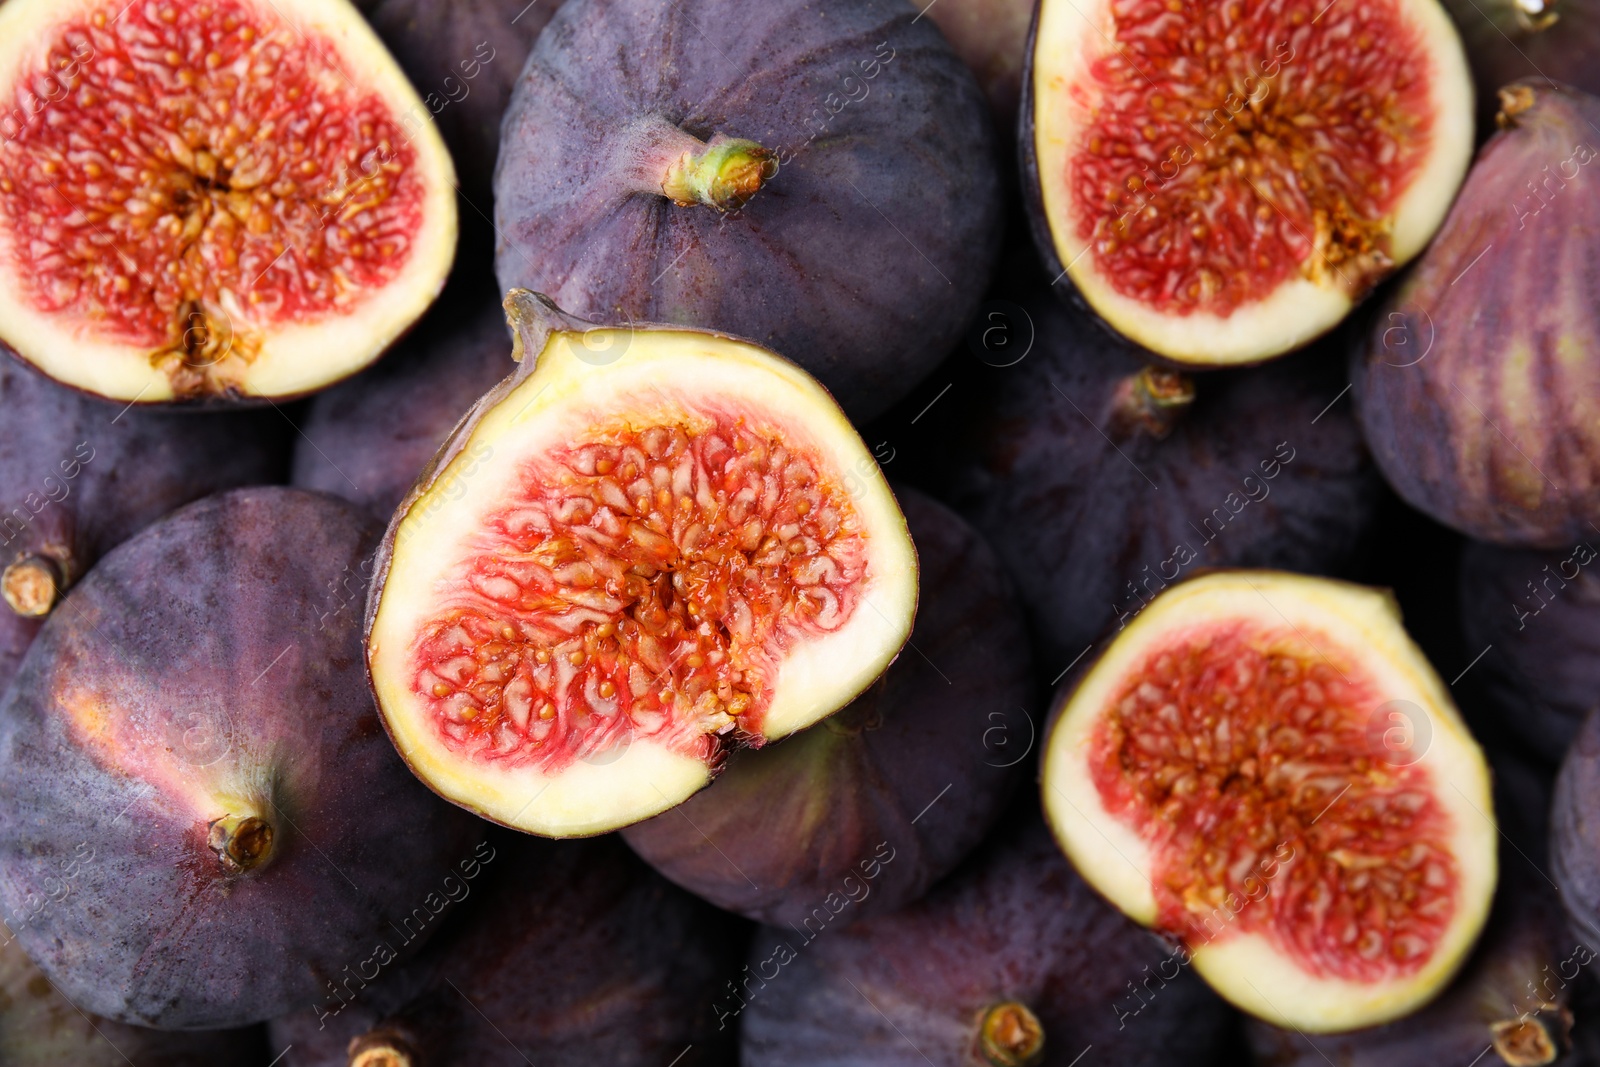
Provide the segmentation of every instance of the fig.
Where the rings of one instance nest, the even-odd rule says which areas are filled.
[[[372,956],[374,942],[404,928],[416,948],[433,929],[427,909],[458,854],[469,851],[482,825],[419,788],[389,746],[364,683],[359,642],[360,598],[378,531],[352,504],[300,490],[259,487],[207,497],[150,526],[104,557],[44,625],[0,709],[0,903],[19,942],[61,992],[84,1010],[126,1022],[172,1029],[231,1027],[262,1020],[319,997]]]
[[[11,1067],[172,1067],[214,1067],[221,1062],[234,1067],[267,1067],[266,1040],[260,1029],[180,1033],[129,1026],[83,1014],[50,983],[9,935],[0,944],[0,1061]]]
[[[806,1064],[810,1067],[966,1067],[970,1065],[1067,1067],[1092,1046],[1090,1060],[1134,1067],[1199,1067],[1213,1063],[1232,1014],[1193,974],[1184,973],[1185,959],[1110,909],[1065,863],[1032,807],[1017,806],[993,839],[924,899],[892,914],[870,918],[822,938],[783,930],[758,933],[747,968],[718,1004],[719,1018],[742,1025],[741,1063],[748,1067]]]
[[[1600,71],[1593,59],[1600,46],[1600,5],[1591,0],[1442,0],[1460,31],[1475,78],[1481,106],[1489,102],[1491,111],[1499,89],[1519,80],[1536,77],[1569,85],[1591,93],[1600,92]]]
[[[1587,715],[1600,701],[1600,577],[1593,574],[1600,539],[1592,535],[1562,550],[1540,552],[1469,543],[1463,551],[1459,575],[1460,621],[1472,655],[1483,655],[1474,667],[1475,689],[1487,698],[1499,722],[1532,752],[1552,764],[1558,764]]]
[[[1415,508],[1476,539],[1520,547],[1562,548],[1594,535],[1590,522],[1600,517],[1600,437],[1589,401],[1600,389],[1600,364],[1580,357],[1600,345],[1600,327],[1592,313],[1593,282],[1600,260],[1593,234],[1600,221],[1591,173],[1593,125],[1600,120],[1600,98],[1531,80],[1507,88],[1502,95],[1502,129],[1485,145],[1435,243],[1385,302],[1351,363],[1356,408],[1377,463],[1396,492]],[[1517,282],[1531,272],[1570,280],[1570,290],[1525,295]]]
[[[982,538],[952,512],[913,489],[897,492],[917,551],[924,592],[906,654],[848,708],[777,745],[733,754],[714,784],[676,808],[622,831],[626,842],[659,872],[712,903],[769,924],[819,929],[895,909],[917,898],[981,841],[1031,762],[1034,699],[1028,636],[1005,573]],[[839,919],[834,906],[849,896],[849,914]]]
[[[791,0],[752,8],[716,0],[664,5],[653,0],[596,0],[562,6],[536,43],[505,117],[495,185],[498,275],[502,288],[523,287],[550,294],[563,308],[599,321],[655,320],[728,331],[785,354],[817,376],[856,420],[870,419],[902,396],[937,363],[966,327],[996,260],[1001,222],[1000,182],[984,99],[972,77],[932,24],[902,0]]]
[[[1401,1017],[1432,999],[1453,977],[1483,927],[1496,883],[1496,832],[1485,761],[1434,671],[1401,626],[1393,599],[1379,590],[1288,573],[1238,570],[1198,576],[1160,593],[1061,696],[1045,739],[1041,777],[1046,813],[1061,845],[1080,873],[1129,917],[1183,941],[1198,973],[1232,1004],[1275,1025],[1315,1033],[1369,1027]]]
[[[1204,567],[1257,566],[1338,574],[1351,566],[1374,523],[1383,488],[1342,394],[1348,383],[1318,350],[1273,365],[1191,376],[1153,364],[1149,356],[1090,326],[1085,315],[1050,299],[1029,280],[1008,300],[991,302],[981,355],[994,365],[973,367],[963,445],[953,454],[941,491],[989,537],[1020,589],[1052,678],[1107,632],[1122,629],[1167,585]]]
[[[1556,781],[1550,819],[1551,876],[1558,888],[1574,932],[1584,944],[1600,951],[1600,823],[1595,818],[1595,798],[1600,787],[1600,713],[1591,713],[1577,732],[1567,752]]]
[[[218,0],[204,4],[129,4],[116,0],[7,0],[0,13],[0,336],[23,360],[66,385],[130,404],[296,397],[347,376],[376,359],[437,296],[454,256],[457,223],[452,163],[426,108],[381,43],[347,0]]]
[[[349,1003],[334,1002],[273,1022],[274,1046],[290,1048],[282,1067],[449,1067],[463,1063],[480,1067],[583,1067],[599,1063],[628,1067],[705,1064],[718,1038],[712,1006],[718,987],[735,969],[744,945],[733,920],[654,875],[613,838],[555,843],[510,834],[486,843],[477,886],[462,876],[461,899],[477,898],[403,971]]]
[[[1474,133],[1472,85],[1459,37],[1436,0],[1391,0],[1329,7],[1324,0],[1172,5],[1157,0],[1040,0],[1032,34],[1021,109],[1024,181],[1036,238],[1052,277],[1117,332],[1177,363],[1210,366],[1257,362],[1290,351],[1336,326],[1375,283],[1419,253],[1442,221],[1470,160]]]
[[[480,286],[466,293],[452,286],[412,333],[379,364],[313,398],[308,405],[293,459],[293,485],[336,494],[367,508],[386,522],[465,411],[482,395],[514,369],[504,313],[496,299],[481,299],[475,294],[492,293]]]
[[[942,31],[960,57],[972,71],[988,99],[998,128],[1002,131],[1013,131],[1015,127],[1033,7],[1029,0],[935,0],[925,3],[917,0],[915,6]]]
[[[728,748],[784,737],[841,709],[879,677],[909,636],[917,591],[915,552],[898,505],[861,439],[826,392],[800,368],[750,343],[705,331],[667,326],[600,327],[566,315],[541,295],[514,289],[505,300],[519,368],[470,410],[395,513],[377,559],[367,612],[368,670],[388,731],[413,771],[439,794],[498,823],[549,836],[581,836],[613,830],[667,810],[707,784]]]

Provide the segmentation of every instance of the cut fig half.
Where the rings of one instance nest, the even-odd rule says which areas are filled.
[[[457,225],[453,165],[428,111],[376,36],[346,0],[139,0],[8,0],[0,9],[0,337],[24,359],[60,383],[126,403],[297,396],[325,386],[373,362],[425,309],[439,292],[454,255]]]
[[[1466,171],[1473,147],[1473,89],[1461,42],[1437,0],[1382,0],[1348,5],[1306,0],[1186,4],[1140,0],[1041,0],[1024,85],[1022,149],[1038,242],[1051,269],[1114,329],[1173,361],[1201,366],[1257,362],[1296,348],[1335,326],[1374,284],[1421,251],[1440,224]]]
[[[505,299],[521,367],[471,409],[396,513],[380,556],[368,611],[370,676],[390,734],[418,776],[445,797],[504,825],[549,836],[589,835],[619,828],[668,809],[708,784],[729,745],[756,746],[813,724],[845,706],[885,670],[909,636],[917,592],[917,564],[904,517],[869,451],[831,397],[804,371],[762,348],[724,335],[673,326],[597,327],[565,315],[543,296],[515,289]]]
[[[1323,1033],[1375,1025],[1414,1011],[1446,986],[1483,928],[1496,882],[1497,835],[1486,764],[1437,675],[1404,631],[1391,597],[1381,591],[1324,579],[1267,571],[1223,571],[1177,584],[1153,599],[1063,697],[1047,737],[1042,769],[1043,802],[1060,844],[1084,876],[1130,917],[1181,941],[1196,970],[1227,1000],[1274,1025]]]

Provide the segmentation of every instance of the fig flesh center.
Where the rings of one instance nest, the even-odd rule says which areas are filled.
[[[821,473],[824,463],[760,427],[754,415],[729,408],[656,421],[608,423],[594,428],[576,444],[536,457],[522,468],[517,492],[473,534],[463,561],[441,585],[446,606],[421,627],[411,648],[413,692],[429,707],[438,736],[455,751],[502,765],[558,769],[579,758],[593,761],[641,736],[708,763],[716,759],[719,738],[757,743],[782,652],[798,641],[839,630],[855,614],[866,574],[866,538],[849,493]]]
[[[1321,0],[1237,0],[1224,4],[1188,4],[1170,0],[1110,0],[1113,43],[1088,68],[1085,84],[1075,89],[1088,113],[1069,156],[1068,177],[1078,237],[1093,251],[1097,270],[1116,292],[1171,315],[1205,312],[1224,318],[1243,305],[1257,303],[1297,276],[1356,295],[1391,267],[1388,232],[1400,199],[1427,160],[1434,117],[1428,82],[1431,59],[1421,32],[1403,15],[1399,0],[1330,5]]]
[[[336,44],[318,31],[289,23],[265,0],[209,0],[199,3],[99,4],[55,27],[36,62],[0,91],[0,205],[24,302],[38,312],[69,317],[85,335],[143,348],[180,397],[225,392],[260,351],[264,330],[337,315],[400,275],[421,225],[425,190],[415,150],[386,101],[351,84]]]
[[[1192,947],[1244,933],[1262,933],[1309,975],[1370,982],[1414,974],[1432,958],[1455,917],[1461,874],[1451,846],[1452,819],[1436,797],[1438,786],[1407,745],[1387,744],[1397,727],[1367,674],[1326,635],[1244,622],[1181,636],[1153,651],[1130,672],[1092,733],[1090,772],[1108,811],[1127,821],[1150,846],[1158,926],[1182,938]]]

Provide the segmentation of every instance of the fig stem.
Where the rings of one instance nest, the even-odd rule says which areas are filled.
[[[1003,1001],[990,1007],[983,1016],[979,1031],[979,1050],[987,1063],[995,1067],[1027,1067],[1038,1062],[1043,1055],[1045,1039],[1042,1023],[1026,1005],[1018,1001]]]
[[[1562,1050],[1543,1021],[1536,1017],[1506,1020],[1494,1023],[1490,1027],[1493,1047],[1501,1059],[1510,1067],[1542,1067],[1555,1061]]]
[[[1179,372],[1153,366],[1147,366],[1119,383],[1113,396],[1112,426],[1114,435],[1124,439],[1141,430],[1159,440],[1170,434],[1195,398],[1195,386],[1192,378]]]
[[[242,816],[230,814],[213,821],[209,826],[208,845],[217,856],[225,869],[233,873],[245,872],[262,866],[271,858],[275,833],[271,824],[254,815]]]
[[[623,157],[630,160],[626,183],[633,192],[661,194],[680,206],[704,205],[725,213],[737,209],[750,200],[779,171],[776,155],[754,141],[715,134],[707,143],[665,120],[656,117],[632,128],[625,136],[629,143]]]
[[[418,1067],[418,1062],[403,1044],[382,1036],[369,1034],[352,1039],[348,1049],[348,1067]]]
[[[7,604],[17,615],[28,618],[41,618],[49,614],[59,601],[65,582],[60,565],[53,558],[35,553],[29,553],[18,558],[5,568],[0,577],[0,589]]]

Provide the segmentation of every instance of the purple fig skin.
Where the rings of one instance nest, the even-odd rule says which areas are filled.
[[[922,895],[982,839],[1023,777],[1031,770],[1034,696],[1028,636],[1007,578],[990,548],[966,522],[918,491],[896,489],[918,552],[923,587],[910,645],[879,682],[844,710],[790,739],[732,756],[714,784],[673,810],[624,830],[621,836],[658,872],[714,904],[773,926],[834,927],[899,908]],[[819,905],[832,894],[851,897],[844,914]],[[862,872],[868,864],[879,869],[874,879]]]
[[[32,370],[0,350],[0,503],[0,568],[32,556],[50,560],[62,589],[78,579],[99,557],[143,527],[177,507],[223,488],[281,480],[288,451],[286,422],[274,412],[167,413],[111,403],[64,388]],[[39,625],[0,602],[0,691],[8,684]]]
[[[592,1064],[640,1067],[710,1063],[720,1046],[711,1005],[718,989],[735,970],[745,941],[741,922],[712,909],[649,871],[613,837],[555,843],[508,834],[492,837],[475,901],[393,981],[367,991],[344,1011],[321,1020],[316,1012],[302,1012],[273,1022],[273,1047],[288,1048],[282,1067],[346,1067],[351,1047],[388,1044],[412,1054],[411,1067],[526,1067],[587,1067]]]
[[[376,524],[347,502],[297,489],[259,488],[219,494],[186,507],[135,536],[102,559],[43,627],[0,709],[0,907],[22,946],[63,993],[89,1013],[167,1029],[239,1027],[315,1001],[426,899],[483,830],[482,823],[435,798],[410,775],[388,741],[366,686],[359,633],[365,578],[377,538]]]
[[[998,129],[1009,135],[1015,128],[1034,5],[1030,0],[926,0],[912,0],[913,4],[939,27],[957,53],[972,71],[989,100]]]
[[[1594,130],[1600,122],[1600,98],[1531,80],[1510,87],[1502,97],[1504,128],[1484,146],[1442,228],[1417,264],[1387,299],[1352,362],[1356,409],[1377,463],[1396,492],[1416,509],[1476,539],[1517,547],[1562,548],[1593,535],[1591,521],[1600,517],[1600,425],[1589,404],[1600,388],[1600,323],[1595,310],[1600,285],[1600,180]]]
[[[1590,714],[1572,741],[1557,777],[1550,815],[1550,874],[1558,888],[1574,933],[1586,944],[1600,951],[1600,710]]]
[[[728,1025],[740,1020],[742,1067],[926,1067],[962,1067],[1003,1061],[977,1055],[978,1021],[994,1006],[1014,1001],[1027,1007],[1043,1027],[1043,1059],[1026,1061],[1048,1067],[1067,1067],[1092,1044],[1095,1061],[1131,1067],[1181,1067],[1211,1063],[1234,1013],[1153,936],[1117,913],[1072,871],[1031,805],[1010,812],[1011,822],[949,879],[911,907],[808,940],[786,930],[759,932],[741,986],[726,993],[718,1008]]]
[[[1558,763],[1587,715],[1600,703],[1600,575],[1592,565],[1600,556],[1600,535],[1592,535],[1567,548],[1552,552],[1508,549],[1470,542],[1463,551],[1459,582],[1462,626],[1471,655],[1486,647],[1488,651],[1474,668],[1478,691],[1486,696],[1499,721],[1533,752],[1552,764]]]
[[[1499,89],[1519,80],[1538,78],[1568,85],[1592,93],[1600,93],[1600,66],[1594,59],[1600,52],[1600,4],[1593,0],[1490,0],[1442,0],[1460,32],[1476,82],[1480,104],[1486,118],[1492,121]]]
[[[1345,382],[1320,348],[1263,367],[1149,378],[1150,354],[1111,338],[1083,315],[1044,294],[1023,289],[1020,304],[1008,305],[1007,346],[971,387],[968,447],[953,460],[944,493],[988,537],[1014,579],[1034,625],[1046,677],[1055,677],[1109,631],[1121,629],[1162,587],[1201,568],[1261,567],[1338,574],[1356,560],[1382,494],[1380,484],[1342,394]],[[1173,394],[1167,407],[1144,388],[1151,381]]]
[[[465,290],[454,286],[394,352],[368,371],[313,398],[294,455],[292,484],[341,496],[363,507],[386,522],[463,415],[488,390],[516,369],[505,315],[490,285]]]
[[[654,321],[699,326],[744,336],[793,359],[819,378],[858,422],[883,411],[933,368],[966,327],[995,263],[1001,226],[1001,194],[987,107],[974,79],[936,29],[902,0],[794,0],[752,7],[716,0],[670,5],[647,0],[591,0],[562,7],[536,44],[505,118],[495,181],[500,287],[542,291],[571,313],[600,322]],[[748,139],[773,154],[777,170],[739,211],[677,206],[659,195],[668,162],[694,146],[690,136]]]

